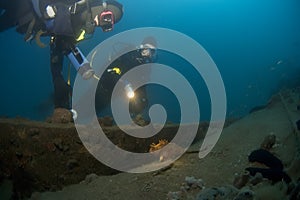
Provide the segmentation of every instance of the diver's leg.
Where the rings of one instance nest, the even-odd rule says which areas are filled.
[[[70,109],[70,98],[71,88],[65,81],[62,74],[63,62],[64,55],[63,53],[63,49],[62,45],[63,45],[62,41],[59,39],[55,38],[55,39],[51,41],[50,50],[51,50],[50,57],[50,62],[52,77],[53,82],[54,86],[54,104],[55,108],[63,108]]]

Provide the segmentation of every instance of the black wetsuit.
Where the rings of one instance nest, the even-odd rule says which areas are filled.
[[[70,18],[70,14],[66,13],[63,13],[64,16],[58,15],[58,20],[56,19],[57,24],[62,24],[61,27],[68,27],[68,29],[54,30],[58,28],[54,27],[49,30],[46,26],[47,20],[42,17],[38,15],[31,1],[32,0],[3,0],[0,4],[1,8],[3,9],[3,13],[0,18],[0,31],[4,31],[10,28],[16,27],[16,31],[22,34],[34,34],[41,30],[44,32],[44,36],[52,36],[50,44],[50,64],[54,88],[54,107],[70,108],[70,102],[69,97],[71,90],[70,86],[66,83],[64,79],[62,74],[63,62],[64,57],[76,43],[75,37],[80,30],[80,26],[86,22],[80,19],[79,15],[73,16],[72,17],[76,18],[76,26],[71,26],[71,20],[66,17]],[[42,0],[39,1],[40,7],[44,7],[48,2],[53,4],[61,1],[50,1]],[[76,1],[70,0],[72,1],[68,1],[69,5],[61,6],[62,8],[67,7],[72,5]],[[30,23],[35,20],[33,25],[29,31]],[[65,34],[63,33],[65,30]],[[58,21],[63,20],[65,21]]]
[[[76,12],[70,12],[71,8],[77,0],[1,0],[0,5],[1,10],[0,21],[0,32],[15,27],[17,32],[24,34],[26,40],[30,38],[30,36],[35,34],[42,29],[43,33],[42,36],[51,36],[50,49],[50,63],[54,89],[54,105],[56,109],[58,107],[70,109],[70,94],[71,90],[70,86],[66,83],[62,74],[63,62],[64,57],[73,49],[77,43],[76,39],[84,29],[88,33],[92,33],[91,23],[95,16],[104,11],[103,3],[102,0],[89,0],[90,6],[83,4],[77,7]],[[113,0],[110,0],[106,2],[108,3],[107,9],[113,12],[115,16],[115,24],[122,18],[123,12],[122,5]],[[56,10],[56,14],[54,18],[49,18],[45,17],[45,9],[47,5],[54,5]]]
[[[117,82],[121,79],[123,74],[124,74],[133,68],[143,64],[155,62],[154,58],[150,59],[142,56],[139,50],[135,50],[127,53],[121,56],[110,64],[107,69],[111,69],[115,67],[119,68],[122,74],[117,74],[113,72],[104,72],[98,84],[96,92],[95,100],[96,104],[95,103],[97,113],[101,112],[110,102],[113,90]],[[146,86],[142,86],[135,91],[135,98],[129,101],[129,112],[134,116],[140,114],[148,105],[148,99],[147,95]],[[143,81],[145,82],[149,81],[149,77],[151,72],[150,68],[144,77],[140,75],[142,74],[137,74],[136,77],[139,81]],[[131,82],[134,80],[130,80],[130,84],[135,85],[135,82]],[[125,81],[127,80],[122,80]]]
[[[0,19],[0,32],[4,31],[8,29],[16,26],[23,23],[26,19],[23,18],[29,17],[27,15],[32,12],[32,6],[29,0],[1,0],[0,3],[1,14]]]

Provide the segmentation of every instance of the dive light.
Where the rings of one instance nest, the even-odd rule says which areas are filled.
[[[127,83],[124,88],[125,91],[128,98],[130,99],[134,98],[135,94],[131,84],[129,83]]]
[[[79,49],[78,47],[74,47],[76,48],[72,48],[70,53],[67,56],[75,68],[81,75],[85,80],[90,79],[95,73],[93,69],[91,67],[89,62],[88,61]]]

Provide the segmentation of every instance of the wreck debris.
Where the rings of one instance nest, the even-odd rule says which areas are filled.
[[[273,133],[270,134],[266,136],[261,144],[261,148],[267,150],[268,150],[272,149],[274,145],[276,142],[276,135]]]
[[[55,111],[54,112],[52,116],[46,120],[47,122],[52,123],[61,123],[65,124],[68,123],[73,122],[73,118],[72,113],[67,109],[61,108],[57,108],[53,110]]]
[[[168,143],[168,141],[164,139],[160,140],[159,141],[157,144],[154,143],[153,142],[150,146],[149,152],[153,152],[158,150],[167,145]]]
[[[250,178],[250,172],[245,170],[241,175],[236,174],[234,179],[233,184],[236,188],[240,189],[245,186],[248,182]]]

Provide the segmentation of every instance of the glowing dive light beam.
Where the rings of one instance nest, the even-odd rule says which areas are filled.
[[[124,89],[125,89],[126,94],[129,99],[130,99],[134,98],[135,94],[133,90],[132,86],[130,83],[126,85]]]

